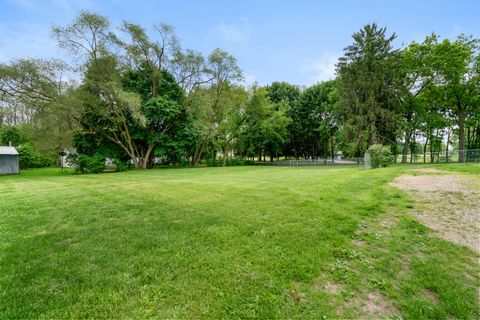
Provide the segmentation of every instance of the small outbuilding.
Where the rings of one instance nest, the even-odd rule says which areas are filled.
[[[10,146],[0,146],[0,175],[13,174],[19,174],[20,170],[19,165],[19,154],[15,148]]]

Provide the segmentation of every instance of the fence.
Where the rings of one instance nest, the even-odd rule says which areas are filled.
[[[412,154],[407,154],[406,159],[406,163],[420,164],[437,163],[454,163],[458,162],[460,155],[464,155],[464,162],[480,162],[480,149],[472,149],[470,150],[455,150],[447,152],[446,151],[438,152],[428,152]],[[404,155],[398,155],[395,162],[401,163]]]
[[[454,163],[458,162],[460,154],[464,153],[465,162],[480,162],[480,149],[474,149],[472,150],[459,150],[436,152],[429,152],[413,154],[407,154],[406,161],[407,164],[418,164],[441,163]],[[332,158],[306,159],[295,159],[260,162],[256,162],[256,164],[274,166],[287,166],[291,167],[296,166],[332,166],[355,165],[365,165],[365,157],[349,158],[339,158],[337,157],[333,159]],[[395,162],[400,164],[402,161],[403,155],[400,154],[396,156]]]
[[[335,159],[329,158],[309,159],[295,160],[297,159],[289,160],[282,160],[270,162],[261,162],[255,163],[260,165],[281,166],[329,166],[352,165],[364,165],[364,157],[358,157],[356,158],[339,158]]]

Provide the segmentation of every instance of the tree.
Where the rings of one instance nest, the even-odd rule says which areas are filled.
[[[286,115],[289,119],[289,124],[287,129],[288,133],[285,138],[285,142],[283,146],[275,146],[275,153],[285,155],[292,154],[292,150],[294,151],[298,149],[298,140],[294,137],[299,137],[298,130],[298,126],[292,120],[292,113],[295,109],[297,103],[300,98],[301,92],[300,87],[286,82],[273,82],[271,85],[267,86],[268,97],[273,104],[279,107],[274,108],[282,107]]]
[[[398,111],[398,100],[395,94],[396,87],[395,82],[397,69],[398,53],[392,49],[392,42],[396,37],[395,33],[387,37],[385,28],[378,28],[376,24],[370,24],[363,27],[360,31],[353,34],[354,43],[346,48],[345,53],[337,65],[339,96],[339,113],[348,137],[354,143],[357,155],[363,153],[369,145],[380,143],[385,144],[395,144],[395,138],[398,127],[397,117]]]
[[[271,160],[285,143],[288,133],[288,126],[291,120],[287,115],[288,109],[288,105],[284,100],[277,105],[272,103],[269,98],[267,88],[261,87],[253,86],[249,94],[248,100],[242,113],[241,122],[242,123],[239,138],[239,142],[243,155],[250,157],[257,155],[259,160],[264,159],[267,154],[269,155]]]
[[[412,42],[408,47],[401,51],[400,56],[397,80],[397,88],[396,93],[400,103],[400,111],[402,114],[401,123],[404,133],[404,143],[402,153],[402,163],[406,163],[408,151],[412,134],[417,128],[419,120],[418,118],[422,111],[423,106],[421,97],[431,91],[430,89],[434,84],[435,66],[434,61],[434,47],[433,45],[437,37],[433,34],[425,39],[423,43]]]
[[[263,148],[266,154],[270,155],[270,161],[282,151],[283,146],[287,140],[288,136],[288,128],[291,122],[291,119],[288,114],[290,107],[286,101],[281,101],[279,104],[271,104],[269,114],[264,120],[261,125],[263,140]]]
[[[55,154],[71,144],[72,132],[75,127],[75,104],[71,103],[70,94],[73,84],[65,80],[65,74],[71,70],[65,63],[55,60],[22,59],[0,65],[0,115],[4,116],[0,119],[0,123],[16,125],[22,125],[24,132],[29,136],[28,140],[34,144],[36,148],[42,151]]]
[[[167,64],[172,53],[179,50],[179,46],[178,41],[172,26],[164,24],[154,27],[161,39],[154,41],[150,40],[146,33],[145,29],[136,24],[123,22],[122,30],[128,34],[130,38],[130,43],[118,41],[116,42],[125,49],[125,53],[124,59],[126,63],[125,69],[141,69],[145,72],[147,72],[150,86],[150,97],[156,97],[158,94],[157,85],[162,77],[162,70],[167,70]]]
[[[479,55],[479,39],[475,39],[461,35],[453,42],[448,39],[443,40],[441,43],[436,43],[436,57],[437,77],[438,85],[443,88],[443,98],[445,103],[450,106],[452,114],[454,115],[458,127],[459,149],[459,162],[465,162],[465,123],[469,114],[475,114],[480,110],[478,102],[478,98],[480,85],[480,74],[478,65]]]
[[[286,82],[273,82],[271,85],[267,86],[268,96],[271,102],[275,103],[279,103],[285,101],[291,108],[297,102],[300,96],[301,92],[299,87],[295,85],[290,84]]]
[[[76,91],[76,96],[80,102],[81,114],[79,121],[81,129],[77,134],[75,140],[84,152],[92,153],[93,149],[116,154],[120,150],[128,155],[136,168],[145,168],[152,163],[156,149],[161,146],[171,154],[174,148],[178,156],[178,139],[184,138],[187,133],[189,118],[184,107],[184,92],[178,85],[175,79],[167,70],[171,52],[178,49],[176,37],[171,26],[161,24],[155,28],[160,36],[158,41],[153,41],[148,38],[144,29],[137,25],[124,22],[122,30],[129,35],[129,42],[122,41],[109,31],[109,20],[94,13],[83,12],[67,27],[55,27],[53,31],[61,46],[85,57],[83,84]],[[123,50],[123,55],[116,50],[116,54],[112,53],[115,45]],[[105,148],[109,143],[117,146]],[[174,135],[171,130],[176,130]]]
[[[25,133],[22,127],[18,126],[8,125],[10,126],[6,126],[0,127],[0,145],[8,145],[10,144],[14,146],[18,146],[28,141]]]
[[[164,70],[156,85],[157,96],[149,98],[141,95],[151,87],[150,71],[144,70],[130,70],[122,75],[121,81],[114,57],[105,57],[90,65],[87,72],[84,83],[79,90],[79,95],[83,102],[84,112],[80,122],[84,132],[93,135],[101,136],[99,142],[104,143],[108,141],[120,147],[130,158],[136,168],[145,168],[152,163],[155,149],[166,142],[167,136],[172,136],[171,131],[175,128],[179,128],[178,123],[185,119],[185,110],[183,106],[184,93],[171,75]],[[108,68],[102,66],[98,71],[95,67],[103,63],[111,65],[108,75],[103,72]],[[183,121],[182,126],[188,127]]]
[[[89,63],[87,66],[84,82],[77,91],[78,98],[81,102],[82,113],[79,119],[81,129],[79,133],[102,137],[101,141],[105,143],[105,141],[116,144],[126,152],[133,162],[136,168],[141,168],[146,167],[146,162],[147,150],[138,146],[135,142],[132,130],[132,127],[140,127],[144,126],[146,121],[140,110],[141,102],[137,95],[128,92],[122,89],[116,59],[112,56],[105,56]]]
[[[73,54],[86,60],[96,61],[98,59],[106,55],[109,51],[109,47],[115,39],[113,35],[109,30],[110,22],[106,17],[84,10],[79,13],[72,23],[64,27],[58,26],[54,26],[52,29],[53,36],[57,39],[58,44],[60,48],[68,50]]]
[[[238,66],[235,58],[226,52],[216,48],[208,57],[208,65],[205,71],[209,80],[209,86],[199,87],[189,95],[188,99],[191,112],[196,115],[198,120],[197,126],[201,132],[201,136],[195,149],[192,154],[191,165],[197,164],[208,145],[210,145],[214,148],[220,147],[223,149],[224,163],[225,165],[228,149],[234,138],[233,132],[230,130],[235,130],[236,126],[233,121],[234,117],[233,109],[241,105],[245,95],[243,90],[237,87],[238,82],[243,79],[241,70]],[[212,154],[216,155],[216,150],[213,150]]]
[[[55,60],[25,59],[15,60],[8,64],[0,64],[0,98],[3,108],[7,108],[11,110],[4,113],[4,117],[1,122],[6,122],[14,125],[32,121],[35,113],[60,96],[68,89],[68,84],[61,78],[68,69],[63,62]]]
[[[296,156],[301,155],[306,158],[316,159],[322,153],[326,156],[328,152],[328,145],[329,141],[333,142],[333,137],[337,127],[335,111],[336,103],[336,84],[334,80],[323,82],[312,86],[303,91],[298,101],[291,111],[292,120],[292,125],[295,129],[293,136]]]

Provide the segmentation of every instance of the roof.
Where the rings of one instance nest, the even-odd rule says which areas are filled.
[[[0,146],[0,155],[18,155],[18,154],[17,150],[13,147],[7,146]]]

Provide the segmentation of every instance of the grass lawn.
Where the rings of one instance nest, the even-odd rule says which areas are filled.
[[[371,317],[385,314],[405,318],[480,318],[478,301],[479,273],[478,255],[466,248],[443,240],[408,215],[408,210],[416,204],[404,193],[387,184],[410,167],[395,167],[368,171],[357,167],[344,168],[306,167],[251,167],[164,169],[84,176],[61,173],[59,169],[30,170],[18,176],[0,176],[0,318],[130,318],[149,317],[182,318],[314,318],[318,319]],[[471,174],[480,174],[480,165],[438,165],[439,168]]]

